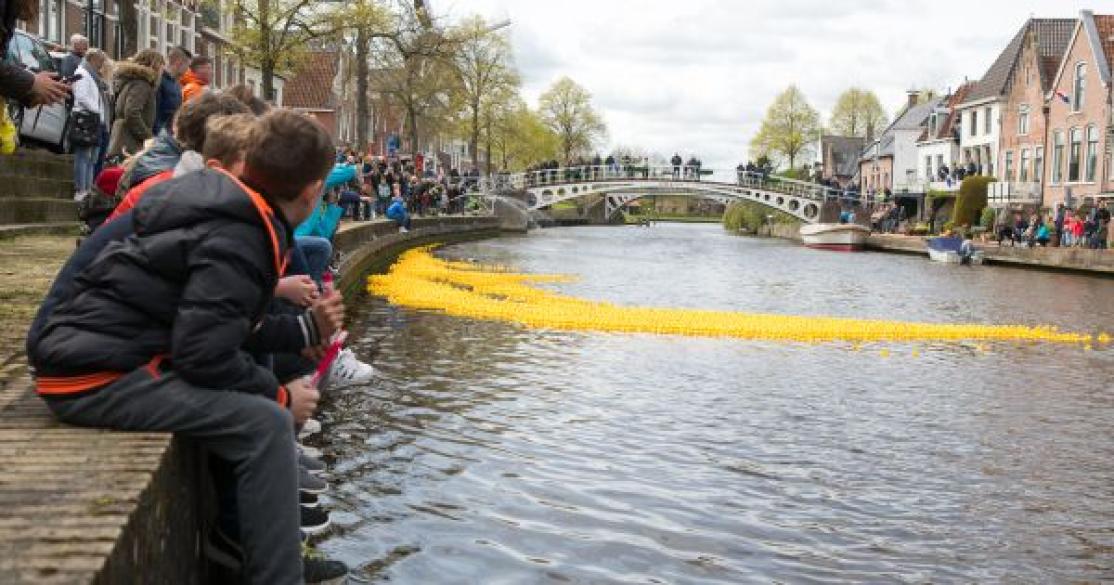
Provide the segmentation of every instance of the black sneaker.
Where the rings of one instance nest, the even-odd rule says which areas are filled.
[[[318,495],[302,491],[299,491],[300,505],[307,508],[317,508],[320,503]]]
[[[342,562],[318,557],[312,554],[303,557],[304,582],[308,585],[339,585],[345,583],[348,572],[347,566]]]
[[[321,533],[330,526],[330,521],[329,514],[319,509],[300,506],[301,520],[301,529],[308,535],[313,535]]]

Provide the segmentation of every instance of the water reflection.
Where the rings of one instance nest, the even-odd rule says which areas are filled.
[[[371,357],[381,375],[375,384],[338,391],[327,398],[324,447],[333,464],[334,532],[322,547],[356,567],[358,578],[406,583],[605,583],[873,582],[1030,582],[1103,581],[1114,571],[1114,396],[1109,391],[1114,352],[1038,345],[958,345],[890,346],[888,359],[875,347],[799,346],[706,339],[544,332],[401,310],[370,300],[361,308],[358,353]],[[648,229],[600,228],[564,229],[452,247],[446,254],[512,265],[525,271],[578,273],[582,280],[559,286],[566,293],[632,304],[947,321],[1050,323],[1081,330],[1114,330],[1114,281],[991,268],[969,269],[933,265],[918,258],[818,253],[777,242],[727,237],[714,226],[665,226]]]

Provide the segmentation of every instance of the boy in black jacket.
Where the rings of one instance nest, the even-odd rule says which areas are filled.
[[[47,318],[28,355],[37,372],[37,389],[60,420],[78,425],[140,431],[171,431],[194,439],[235,467],[241,528],[249,577],[253,583],[284,584],[302,583],[296,464],[292,420],[304,421],[316,407],[317,390],[301,379],[282,386],[270,371],[257,365],[243,347],[269,306],[296,226],[309,215],[332,163],[332,144],[324,129],[307,117],[284,110],[265,115],[254,130],[242,182],[221,169],[195,172],[154,187],[134,210],[135,236],[109,244],[93,263],[76,277],[73,293]]]

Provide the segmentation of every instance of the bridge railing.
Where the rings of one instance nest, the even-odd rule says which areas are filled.
[[[538,170],[511,174],[496,174],[479,180],[478,189],[484,192],[497,192],[507,190],[519,190],[586,182],[631,181],[675,182],[681,184],[712,183],[772,191],[820,201],[854,198],[847,193],[824,185],[775,176],[764,173],[736,170],[709,169],[685,165],[678,166],[640,165],[591,165]]]

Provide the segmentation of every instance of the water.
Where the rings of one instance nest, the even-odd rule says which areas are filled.
[[[808,346],[711,339],[550,332],[415,312],[366,298],[357,314],[358,351],[381,372],[375,384],[336,391],[323,407],[323,447],[332,465],[334,531],[321,548],[353,566],[356,580],[407,583],[556,583],[1111,582],[1114,571],[1114,350],[1045,345],[891,344],[853,348],[845,344]],[[504,263],[525,271],[577,274],[581,280],[557,286],[566,293],[630,304],[935,321],[1052,324],[1071,330],[1114,332],[1114,280],[989,267],[942,266],[917,257],[811,251],[786,242],[729,237],[717,226],[662,225],[651,228],[566,228],[448,247],[445,255]]]

